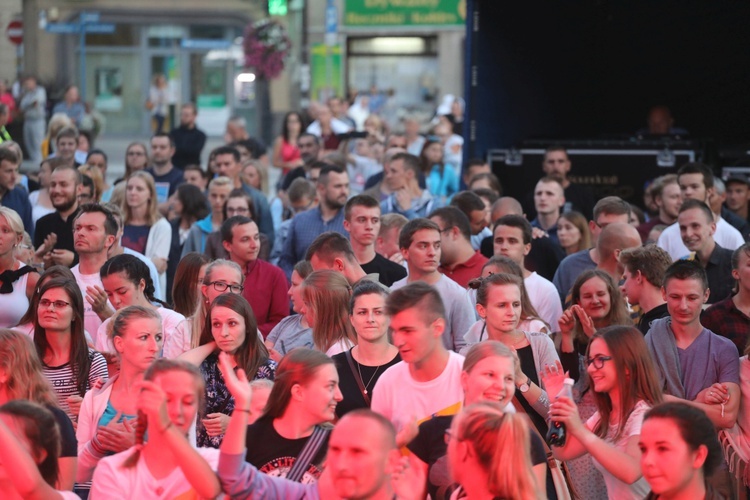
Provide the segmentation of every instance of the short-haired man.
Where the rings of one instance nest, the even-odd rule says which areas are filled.
[[[367,194],[382,202],[386,200],[392,193],[388,185],[384,180],[390,164],[396,154],[405,152],[405,148],[395,147],[386,150],[383,157],[382,166],[381,171],[368,177],[365,183],[363,194]],[[420,178],[420,183],[423,183],[423,174]]]
[[[697,200],[707,204],[714,191],[714,177],[710,168],[702,163],[687,163],[678,170],[678,180],[684,201],[691,199]],[[661,234],[657,242],[658,246],[665,249],[674,260],[680,259],[690,252],[681,239],[679,224],[675,223],[665,229]],[[714,221],[716,225],[714,240],[722,247],[733,251],[745,242],[741,234],[718,214],[714,214]]]
[[[260,235],[257,224],[250,217],[240,216],[231,216],[221,226],[222,243],[229,256],[230,260],[238,264],[243,271],[245,277],[243,295],[251,306],[257,321],[257,326],[264,338],[268,335],[273,328],[289,314],[289,301],[287,296],[288,284],[283,272],[277,267],[258,258],[260,247]]]
[[[180,115],[180,123],[179,127],[175,128],[169,133],[175,146],[175,152],[172,158],[173,165],[182,171],[188,165],[194,164],[201,165],[201,154],[206,142],[206,134],[196,127],[197,109],[195,103],[190,102],[182,104]]]
[[[599,255],[599,260],[597,268],[606,272],[612,277],[615,282],[619,280],[623,271],[619,258],[620,253],[625,249],[632,248],[641,247],[642,243],[640,236],[636,228],[631,225],[626,223],[617,222],[608,225],[603,229],[597,241],[596,248]]]
[[[297,215],[303,212],[317,207],[318,203],[315,184],[303,177],[299,177],[293,181],[286,193],[288,203],[292,213],[291,217],[283,221],[276,232],[274,241],[270,256],[270,261],[277,266],[293,219]]]
[[[672,264],[665,273],[663,294],[671,317],[654,321],[645,339],[652,356],[667,400],[680,400],[702,409],[718,429],[733,427],[736,421],[740,404],[739,369],[739,352],[731,341],[708,330],[701,323],[701,311],[708,297],[708,283],[704,269],[695,261],[681,260]]]
[[[721,247],[714,239],[716,225],[712,211],[705,203],[690,198],[681,206],[678,218],[678,223],[683,243],[691,252],[688,258],[699,262],[704,268],[707,276],[710,293],[707,303],[712,304],[725,299],[731,295],[733,285],[731,264],[733,251]]]
[[[153,135],[150,142],[151,150],[151,166],[145,170],[153,176],[155,183],[160,212],[165,215],[168,210],[168,200],[175,193],[178,186],[184,182],[184,176],[181,170],[174,168],[172,161],[175,151],[175,144],[169,134],[161,132]]]
[[[384,181],[392,194],[381,203],[381,210],[383,214],[400,213],[410,220],[419,217],[426,217],[431,211],[440,206],[439,201],[432,196],[430,192],[421,188],[418,181],[421,170],[421,163],[418,157],[407,153],[399,153],[394,155],[385,173]]]
[[[471,232],[471,245],[476,250],[480,250],[482,240],[487,237],[491,236],[493,232],[489,229],[490,221],[490,209],[491,203],[487,204],[475,191],[461,191],[453,196],[450,202],[450,206],[454,206],[464,213],[469,220]]]
[[[557,222],[560,216],[561,211],[565,204],[565,199],[563,186],[560,180],[556,177],[546,176],[538,181],[534,191],[534,202],[537,215],[531,222],[532,227],[538,228],[545,232],[550,238],[554,242],[559,245],[559,240],[557,236]]]
[[[655,205],[658,209],[658,215],[641,224],[637,228],[643,241],[647,240],[650,232],[656,225],[661,224],[668,226],[676,222],[680,207],[682,203],[682,194],[675,174],[667,174],[654,180],[649,188]]]
[[[223,208],[232,190],[233,184],[232,180],[227,177],[222,176],[214,178],[210,181],[208,189],[208,201],[212,212],[204,218],[196,222],[191,228],[183,244],[182,257],[191,252],[205,253],[209,235],[219,230],[224,220],[224,215]]]
[[[352,197],[344,207],[344,228],[349,232],[349,240],[356,260],[366,274],[377,274],[379,282],[389,287],[395,282],[406,277],[406,270],[403,266],[388,259],[377,253],[375,249],[375,244],[379,234],[381,225],[380,216],[381,212],[380,205],[376,199],[368,195],[363,194]]]
[[[530,301],[541,317],[551,328],[555,328],[562,314],[562,306],[556,288],[552,283],[535,272],[530,271],[524,266],[525,258],[531,249],[532,237],[532,228],[530,224],[524,217],[517,215],[506,215],[496,220],[493,233],[494,241],[494,255],[500,255],[510,258],[523,270],[525,287]]]
[[[396,290],[414,282],[422,281],[434,287],[439,293],[442,298],[447,313],[443,330],[443,343],[446,348],[458,352],[465,344],[463,337],[475,321],[475,314],[465,289],[449,278],[439,272],[441,253],[441,236],[439,226],[433,221],[423,218],[419,218],[411,221],[404,226],[399,236],[399,246],[403,256],[408,265],[409,273],[407,277],[393,284],[391,290]]]
[[[379,277],[375,274],[367,274],[358,263],[349,240],[343,235],[334,231],[329,231],[318,236],[307,249],[305,260],[310,262],[313,271],[324,270],[333,270],[343,275],[352,288],[362,280],[368,280],[379,283]]]
[[[636,326],[645,336],[655,320],[669,316],[666,303],[662,294],[661,288],[666,270],[673,263],[667,252],[653,244],[640,247],[624,249],[618,257],[623,268],[623,272],[620,284],[620,289],[630,305],[640,307],[642,314]]]
[[[297,148],[299,149],[303,165],[297,167],[288,172],[283,178],[281,186],[281,191],[287,191],[294,180],[298,178],[309,178],[308,174],[312,165],[320,160],[322,144],[319,138],[315,135],[306,132],[302,132],[297,140]]]
[[[745,219],[737,215],[725,206],[725,202],[727,198],[726,187],[723,180],[717,177],[714,180],[714,193],[709,199],[707,203],[714,214],[720,215],[723,219],[740,232],[743,238],[750,239],[750,223]]]
[[[80,260],[71,270],[82,292],[85,296],[84,305],[84,328],[92,337],[93,343],[97,345],[97,334],[102,323],[115,312],[109,303],[100,278],[100,270],[108,258],[108,251],[115,241],[118,230],[118,223],[110,211],[99,204],[92,203],[82,205],[74,220],[74,246]]]
[[[387,418],[399,431],[415,419],[421,421],[436,415],[449,415],[457,412],[463,399],[463,390],[461,386],[461,374],[464,357],[447,349],[444,344],[446,324],[446,310],[440,293],[433,287],[423,282],[414,282],[392,292],[386,300],[386,312],[390,318],[390,326],[394,345],[398,348],[402,361],[387,369],[379,378],[373,392],[371,409]]]
[[[79,132],[73,127],[65,127],[59,132],[55,138],[55,157],[60,159],[67,164],[76,167],[80,166],[75,160],[75,154],[78,146]]]
[[[488,259],[472,247],[470,240],[471,235],[470,222],[464,213],[456,207],[451,206],[438,208],[430,214],[429,218],[438,225],[441,237],[441,254],[439,271],[453,280],[464,288],[468,288],[468,283],[481,275],[482,268]]]
[[[32,214],[33,209],[29,200],[28,193],[21,186],[17,184],[19,177],[20,158],[13,149],[4,147],[0,149],[0,204],[17,212],[23,223],[25,231],[33,236],[35,229]]]
[[[321,171],[316,187],[319,204],[317,208],[313,208],[294,217],[279,260],[279,265],[290,280],[294,265],[305,256],[307,249],[317,236],[326,231],[335,231],[345,235],[347,234],[343,224],[344,220],[344,207],[349,196],[349,178],[346,170],[332,165],[326,165]]]
[[[492,173],[491,167],[486,160],[479,158],[471,158],[463,167],[462,179],[465,186],[469,186],[471,180],[477,175],[484,173]]]
[[[375,243],[375,249],[377,253],[392,261],[405,266],[405,263],[399,247],[399,237],[401,229],[408,223],[408,219],[400,214],[393,213],[381,216],[381,224],[379,233]]]
[[[735,294],[722,301],[715,303],[706,310],[701,317],[701,323],[709,330],[732,341],[740,353],[744,353],[747,346],[750,334],[750,243],[746,243],[732,253],[732,276],[735,282]]]
[[[598,251],[595,247],[572,254],[563,259],[554,275],[553,282],[559,293],[563,303],[576,279],[583,271],[595,268],[599,261]],[[630,207],[628,203],[616,196],[609,196],[598,201],[594,208],[594,218],[588,223],[592,238],[592,243],[595,245],[603,228],[612,223],[617,222],[629,223]]]
[[[750,211],[747,209],[750,201],[750,182],[746,176],[742,174],[733,174],[725,181],[726,189],[726,195],[725,208],[744,220],[750,221]]]
[[[78,198],[82,184],[82,176],[77,169],[69,165],[61,165],[52,171],[50,178],[49,196],[55,212],[43,216],[37,222],[34,237],[34,246],[37,250],[37,257],[45,259],[45,266],[57,264],[70,267],[78,263],[78,256],[74,248],[73,223],[79,207]]]

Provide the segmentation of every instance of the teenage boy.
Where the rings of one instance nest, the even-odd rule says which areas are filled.
[[[630,248],[624,250],[620,253],[619,260],[623,268],[622,278],[620,284],[620,289],[631,306],[639,306],[643,313],[637,325],[643,334],[647,334],[653,321],[669,316],[666,303],[661,292],[661,288],[666,270],[672,263],[671,257],[662,249],[652,244],[644,247]]]

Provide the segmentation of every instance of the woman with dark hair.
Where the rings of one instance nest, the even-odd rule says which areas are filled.
[[[290,315],[283,319],[274,327],[266,338],[264,343],[269,350],[272,358],[277,362],[290,351],[297,347],[311,348],[314,346],[311,326],[302,313],[303,309],[302,286],[303,282],[313,271],[309,261],[303,260],[295,264],[291,277],[291,283],[288,293],[292,303],[292,307],[295,314]]]
[[[298,112],[292,111],[286,114],[283,120],[281,135],[275,139],[273,145],[272,164],[274,167],[282,169],[282,175],[286,175],[290,170],[303,165],[300,152],[297,146],[297,140],[304,129],[302,116]]]
[[[193,315],[198,306],[201,294],[200,290],[205,276],[206,267],[210,264],[210,259],[203,254],[195,252],[190,252],[180,259],[175,274],[172,289],[172,299],[174,311],[188,318]]]
[[[438,136],[428,136],[425,141],[420,156],[428,190],[434,197],[445,203],[451,196],[459,191],[459,176],[454,165],[444,162],[444,147]]]
[[[175,217],[169,222],[172,228],[170,249],[168,258],[166,279],[167,291],[167,302],[171,303],[174,278],[180,259],[185,241],[192,226],[198,221],[205,218],[209,214],[208,201],[202,191],[197,186],[185,183],[178,186],[174,200],[173,209]]]
[[[37,315],[34,321],[34,343],[43,367],[43,373],[51,383],[57,395],[61,409],[75,422],[85,393],[91,389],[98,379],[106,380],[108,376],[105,358],[87,345],[84,334],[83,319],[83,299],[80,289],[75,281],[55,277],[41,287]]]
[[[217,296],[209,307],[199,347],[182,355],[181,359],[188,361],[199,366],[206,385],[206,408],[197,424],[197,445],[218,448],[221,442],[234,406],[234,400],[229,392],[219,371],[218,365],[219,353],[224,352],[230,354],[235,367],[243,369],[253,379],[274,379],[276,364],[270,357],[258,334],[257,324],[252,309],[247,301],[240,295],[230,293]]]
[[[588,250],[591,246],[591,237],[587,219],[581,213],[574,211],[560,214],[557,224],[558,228],[558,237],[560,242],[560,246],[564,249],[567,255],[584,250]]]
[[[631,326],[610,326],[597,331],[588,344],[586,364],[592,384],[597,411],[584,423],[581,419],[575,402],[567,397],[559,397],[552,404],[550,410],[551,422],[565,424],[566,438],[563,446],[552,446],[555,456],[562,461],[588,454],[592,455],[594,465],[603,475],[609,498],[642,500],[648,493],[649,487],[641,472],[639,441],[644,414],[654,405],[661,403],[663,398],[652,359],[643,337],[639,330]]]
[[[75,281],[75,277],[67,266],[55,265],[46,269],[39,278],[29,303],[29,306],[25,313],[20,319],[17,326],[13,326],[13,330],[26,334],[32,339],[34,335],[34,320],[37,313],[40,296],[41,287],[47,282],[54,278],[64,278],[70,280]],[[87,335],[87,342],[91,340],[85,331]]]

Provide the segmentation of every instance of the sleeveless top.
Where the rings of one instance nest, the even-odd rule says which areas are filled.
[[[296,145],[289,143],[282,137],[281,155],[283,162],[290,162],[301,158],[300,152]]]
[[[0,294],[0,328],[9,328],[16,326],[29,307],[29,301],[26,292],[26,288],[29,274],[27,273],[13,283],[13,292],[6,294]]]

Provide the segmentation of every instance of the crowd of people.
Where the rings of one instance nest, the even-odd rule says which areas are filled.
[[[407,499],[728,498],[744,487],[750,451],[750,385],[747,339],[750,332],[750,256],[747,179],[733,176],[724,183],[705,164],[689,163],[651,182],[642,208],[612,195],[596,200],[588,187],[570,181],[571,160],[563,147],[548,148],[533,192],[523,193],[501,184],[484,160],[461,161],[462,102],[457,99],[427,124],[411,116],[392,128],[376,115],[347,114],[345,102],[336,99],[287,115],[271,149],[249,135],[242,117],[229,119],[224,145],[209,152],[207,165],[200,164],[206,135],[196,127],[196,106],[183,104],[178,128],[128,145],[122,179],[107,178],[108,155],[77,130],[73,103],[63,106],[46,147],[26,141],[42,158],[36,171],[19,174],[23,151],[12,139],[0,135],[0,485],[3,498],[170,498]],[[566,439],[549,446],[545,439],[550,426],[564,427]],[[269,187],[269,169],[279,169],[279,184]]]

